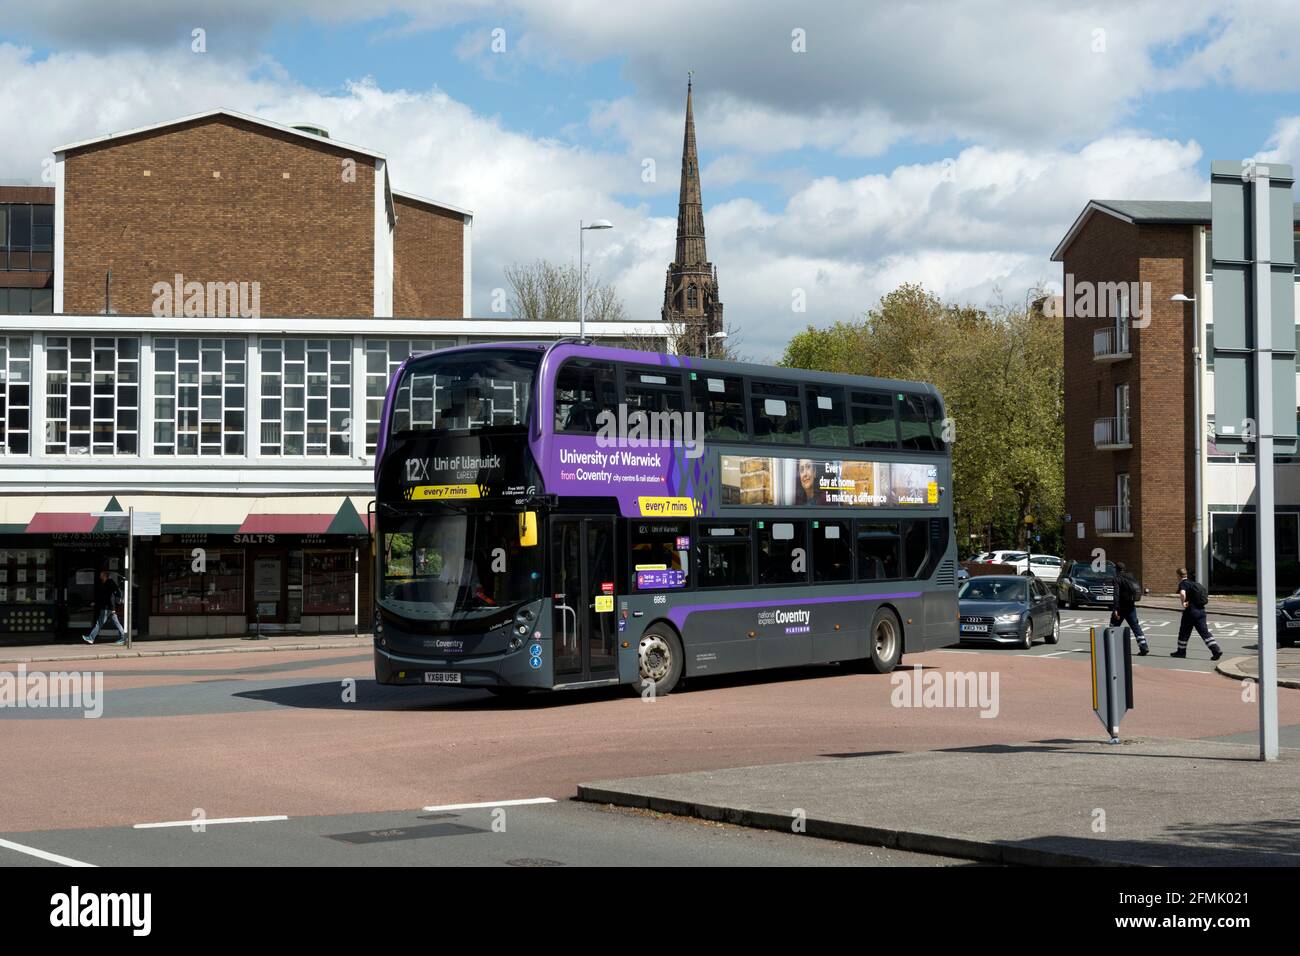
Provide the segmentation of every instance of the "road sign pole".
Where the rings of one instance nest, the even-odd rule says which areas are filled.
[[[1253,331],[1255,374],[1255,448],[1257,534],[1256,541],[1258,644],[1260,736],[1260,759],[1267,761],[1279,758],[1275,603],[1276,577],[1274,470],[1274,446],[1272,320],[1272,253],[1270,233],[1270,179],[1268,166],[1256,166],[1253,187],[1253,212],[1255,237]]]
[[[128,536],[126,556],[126,591],[124,601],[124,613],[125,643],[128,649],[132,647],[131,626],[132,613],[133,553],[134,529],[134,505],[128,507],[128,525],[127,530]]]

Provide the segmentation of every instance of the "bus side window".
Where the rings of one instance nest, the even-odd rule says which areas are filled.
[[[802,444],[804,439],[803,432],[803,420],[799,386],[785,383],[751,382],[751,408],[753,423],[753,440],[757,442],[788,444]]]
[[[696,373],[691,385],[692,411],[702,412],[704,423],[704,439],[709,440],[727,440],[744,441],[747,434],[744,400],[744,384],[742,378],[701,371]]]
[[[556,376],[554,431],[572,433],[595,433],[598,427],[597,416],[601,410],[613,410],[617,403],[614,366],[610,363],[579,360],[566,361]]]
[[[886,393],[868,392],[853,392],[852,397],[852,445],[861,448],[898,448],[896,413],[892,396]]]
[[[760,585],[802,583],[808,580],[806,520],[800,519],[789,521],[764,521],[758,523],[757,538],[757,558],[758,578]]]
[[[814,521],[812,551],[812,563],[815,582],[851,581],[853,577],[853,548],[850,523],[846,521]]]
[[[749,523],[707,524],[701,523],[699,529],[698,552],[698,565],[699,583],[700,587],[749,587],[752,583],[752,558]]]
[[[815,446],[845,447],[849,445],[845,397],[845,389],[840,386],[814,384],[805,386],[808,407],[809,442]]]
[[[937,403],[926,401],[926,395],[898,393],[898,405],[901,441],[903,449],[923,451],[943,451],[943,445],[937,427],[939,423],[931,423],[931,415],[937,412]]]
[[[902,522],[904,567],[903,578],[918,578],[929,554],[929,519],[906,519]]]
[[[902,546],[898,521],[858,521],[857,526],[857,563],[859,580],[889,580],[899,578],[902,561]]]

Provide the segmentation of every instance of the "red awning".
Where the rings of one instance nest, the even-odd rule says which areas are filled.
[[[335,516],[331,514],[249,514],[239,528],[239,533],[280,534],[326,534]]]
[[[84,513],[75,513],[44,512],[35,514],[25,529],[25,533],[69,533],[88,534],[94,531],[99,520],[97,516]]]

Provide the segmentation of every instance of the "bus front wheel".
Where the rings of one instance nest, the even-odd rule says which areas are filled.
[[[859,662],[860,668],[869,672],[881,674],[892,672],[901,659],[903,647],[903,638],[901,625],[895,614],[887,608],[880,608],[874,613],[868,636],[868,655]]]
[[[638,642],[638,657],[639,669],[638,678],[630,687],[638,696],[657,697],[666,695],[672,691],[679,681],[683,670],[684,656],[681,641],[672,630],[661,625],[655,625],[645,631]]]

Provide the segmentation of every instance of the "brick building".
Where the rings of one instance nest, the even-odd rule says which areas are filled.
[[[1208,252],[1212,240],[1209,202],[1093,201],[1087,205],[1053,252],[1052,259],[1063,264],[1063,293],[1055,305],[1064,310],[1065,490],[1065,549],[1071,560],[1091,560],[1094,549],[1103,549],[1108,560],[1125,562],[1152,590],[1172,590],[1174,568],[1185,565],[1219,591],[1253,588],[1255,532],[1253,457],[1218,449],[1213,442],[1213,284]],[[1300,463],[1293,457],[1277,458],[1277,566],[1279,587],[1300,585],[1300,531]],[[1172,301],[1179,294],[1195,301]]]
[[[132,613],[138,636],[165,637],[369,629],[369,510],[382,401],[393,370],[413,352],[499,339],[544,339],[577,334],[576,322],[520,322],[469,318],[472,213],[456,206],[392,189],[384,155],[329,138],[315,128],[295,129],[219,109],[55,149],[55,188],[0,195],[12,244],[0,288],[45,288],[45,315],[0,305],[0,641],[75,639],[89,628],[97,570],[125,571],[124,542],[114,512],[158,515],[157,532],[138,539],[132,571]],[[588,334],[613,342],[662,332],[660,322],[589,325]]]

